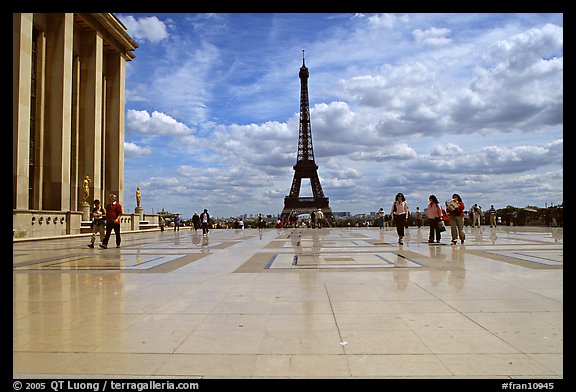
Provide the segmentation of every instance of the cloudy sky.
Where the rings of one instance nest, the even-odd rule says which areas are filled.
[[[135,208],[135,188],[141,187],[142,206],[147,214],[163,209],[189,216],[206,208],[215,216],[225,217],[246,214],[279,214],[292,182],[297,153],[300,86],[298,75],[303,51],[310,76],[308,81],[314,153],[321,184],[333,211],[348,211],[353,214],[390,209],[396,192],[403,192],[411,209],[426,207],[430,193],[445,201],[453,193],[459,193],[467,206],[477,203],[486,208],[495,204],[495,208],[563,203],[563,14],[429,14],[335,14],[321,13],[172,14],[116,13],[138,45],[135,59],[126,66],[125,209]],[[309,180],[302,181],[301,196],[312,196]]]

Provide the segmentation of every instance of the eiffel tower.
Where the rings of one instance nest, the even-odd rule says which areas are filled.
[[[293,167],[294,171],[294,175],[292,184],[289,195],[284,198],[284,206],[280,218],[283,223],[292,215],[303,213],[308,213],[321,209],[327,222],[332,223],[335,219],[329,204],[329,199],[325,197],[320,183],[317,171],[318,167],[315,162],[313,148],[310,121],[310,117],[308,87],[307,83],[309,75],[308,69],[305,65],[304,50],[303,51],[303,62],[299,72],[299,76],[301,83],[300,106],[299,136],[297,162]],[[304,177],[310,179],[313,197],[300,197],[301,181]]]

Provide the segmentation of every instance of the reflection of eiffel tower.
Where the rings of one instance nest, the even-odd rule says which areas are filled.
[[[308,68],[305,66],[303,54],[303,63],[299,72],[299,76],[301,83],[300,108],[299,137],[297,163],[293,166],[294,174],[290,194],[284,198],[284,207],[282,211],[280,219],[284,222],[291,214],[312,212],[321,209],[327,222],[333,222],[334,218],[332,211],[330,207],[328,198],[324,196],[317,172],[318,167],[315,162],[312,141],[309,104],[308,89],[307,83],[309,75]],[[306,178],[310,179],[313,197],[300,197],[301,179]]]

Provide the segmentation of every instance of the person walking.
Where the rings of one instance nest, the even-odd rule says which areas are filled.
[[[452,239],[451,240],[452,245],[456,244],[458,237],[463,245],[465,239],[464,226],[464,216],[465,206],[459,194],[454,193],[450,202],[446,202],[447,207],[447,211],[450,216],[451,234]]]
[[[407,220],[408,212],[408,207],[406,202],[405,197],[402,193],[398,193],[395,198],[392,208],[391,214],[394,225],[395,224],[398,236],[398,244],[403,245],[403,240],[405,233],[405,225]]]
[[[311,211],[310,214],[310,226],[311,228],[315,228],[316,226],[316,215],[315,211]]]
[[[480,207],[475,203],[472,208],[472,227],[476,227],[476,224],[479,228],[480,226]]]
[[[96,234],[99,234],[101,243],[105,236],[105,231],[106,227],[105,220],[106,212],[105,208],[101,206],[100,202],[97,198],[94,202],[94,206],[92,212],[93,219],[92,224],[92,230],[93,232],[91,238],[91,242],[87,246],[94,249],[95,238],[96,240]]]
[[[179,215],[180,214],[176,214],[174,220],[174,231],[179,231],[181,220],[181,219]]]
[[[439,242],[440,244],[441,236],[440,228],[439,224],[442,219],[443,215],[442,209],[436,196],[430,194],[428,207],[426,212],[430,228],[429,235],[428,243],[434,243],[434,238],[438,244]]]
[[[324,215],[321,209],[319,207],[316,213],[316,227],[320,230],[323,226],[324,219]]]
[[[123,213],[122,206],[117,200],[117,196],[114,194],[109,194],[109,203],[106,207],[106,233],[103,241],[99,246],[102,248],[106,249],[107,247],[112,230],[114,230],[116,239],[116,247],[119,248],[121,243],[120,224],[120,219]]]
[[[165,220],[163,216],[161,214],[159,217],[159,225],[161,232],[163,232],[165,228]]]
[[[197,232],[201,225],[200,221],[200,217],[196,211],[195,211],[192,218],[192,222],[194,227],[194,231]]]
[[[490,228],[495,227],[497,226],[496,217],[496,210],[493,203],[488,211],[490,223]]]
[[[419,229],[422,225],[422,213],[419,209],[419,207],[416,208],[415,217],[417,226]]]
[[[203,236],[208,236],[209,231],[210,217],[207,209],[203,209],[205,210],[199,216],[203,233]]]
[[[265,226],[265,222],[263,217],[262,214],[259,214],[257,220],[257,226],[259,230],[260,233],[262,233],[262,231]]]
[[[379,219],[378,217],[379,222],[379,226],[382,231],[384,228],[384,221],[385,213],[383,208],[380,208],[378,212]]]

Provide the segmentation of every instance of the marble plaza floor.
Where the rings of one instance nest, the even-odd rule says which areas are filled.
[[[274,378],[563,378],[563,231],[559,227],[466,228],[466,244],[449,245],[449,234],[443,233],[443,244],[427,244],[428,227],[408,229],[404,245],[398,245],[394,228],[322,229],[212,230],[208,238],[189,229],[123,233],[121,248],[115,248],[112,234],[109,249],[87,248],[88,236],[13,242],[13,377],[18,378],[113,377]]]

